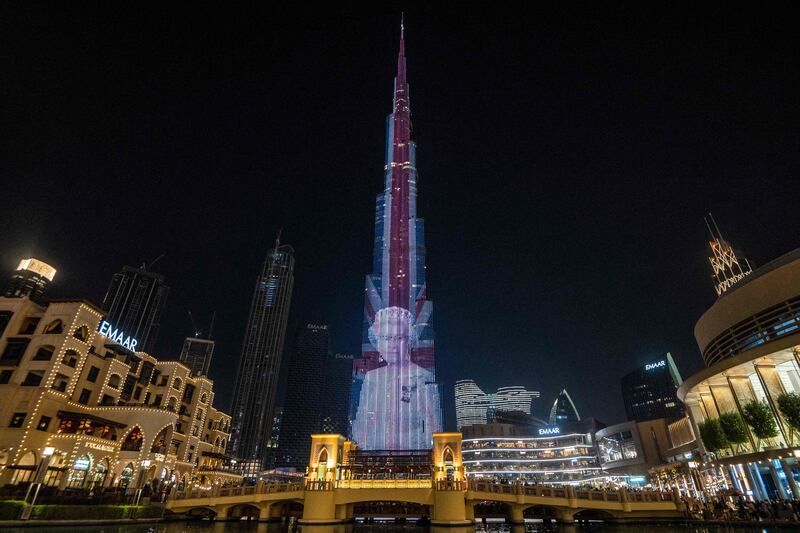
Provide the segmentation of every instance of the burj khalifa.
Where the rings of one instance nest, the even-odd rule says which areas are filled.
[[[435,376],[434,349],[434,334],[431,322],[433,302],[428,299],[425,272],[424,220],[417,217],[416,203],[417,195],[416,144],[411,139],[412,126],[406,68],[404,29],[401,25],[397,72],[394,82],[393,109],[386,122],[386,141],[383,191],[377,195],[372,273],[366,276],[361,357],[354,360],[354,377],[351,412],[351,437],[362,450],[410,450],[431,448],[432,434],[442,430],[442,416],[439,391]]]

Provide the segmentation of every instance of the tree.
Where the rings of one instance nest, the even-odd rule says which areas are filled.
[[[760,450],[761,440],[768,439],[777,436],[777,426],[772,411],[768,405],[757,400],[752,400],[743,406],[742,410],[744,419],[752,429],[753,435],[757,438],[756,447],[756,451]]]
[[[718,419],[709,419],[699,423],[699,428],[702,440],[707,450],[714,452],[730,446],[729,445],[726,436]]]
[[[777,402],[778,406],[783,416],[784,420],[789,427],[790,431],[789,440],[792,445],[794,441],[795,433],[800,431],[800,395],[793,393],[783,393],[777,397]]]
[[[720,414],[719,422],[724,433],[731,448],[735,445],[737,452],[741,452],[743,444],[747,443],[749,439],[747,428],[743,419],[738,413],[734,412]]]

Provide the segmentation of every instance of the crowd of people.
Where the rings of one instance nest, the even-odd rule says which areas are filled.
[[[729,522],[738,521],[800,521],[800,500],[772,500],[748,501],[740,496],[736,498],[718,498],[704,502],[699,500],[683,500],[688,518],[692,519],[709,521],[713,520]]]

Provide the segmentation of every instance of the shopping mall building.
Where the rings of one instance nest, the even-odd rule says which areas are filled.
[[[800,497],[797,483],[800,479],[800,438],[792,428],[778,406],[782,395],[800,392],[800,252],[799,248],[767,264],[732,284],[701,317],[695,326],[695,336],[707,368],[687,379],[680,387],[677,395],[686,405],[697,435],[702,435],[698,428],[726,413],[740,414],[746,420],[747,404],[755,401],[766,407],[766,426],[774,426],[774,437],[765,437],[766,433],[747,423],[745,442],[727,446],[707,454],[699,469],[711,474],[713,488],[740,491],[755,498]],[[705,451],[712,447],[706,441]]]
[[[134,351],[136,341],[103,320],[103,312],[86,301],[68,300],[37,303],[26,297],[0,297],[0,443],[0,486],[41,482],[58,488],[140,488],[147,482],[155,489],[191,485],[207,486],[241,479],[223,468],[224,454],[229,437],[230,416],[214,408],[213,382],[205,376],[192,376],[189,368],[177,361],[160,361],[146,353]]]

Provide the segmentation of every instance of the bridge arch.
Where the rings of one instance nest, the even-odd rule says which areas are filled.
[[[227,508],[227,519],[238,519],[245,518],[255,520],[257,520],[261,514],[261,508],[257,505],[253,503],[244,503],[233,505]]]
[[[581,509],[573,514],[573,520],[578,521],[590,520],[593,521],[607,521],[616,518],[615,515],[611,512],[599,509]]]
[[[214,508],[205,506],[207,507],[196,507],[188,510],[185,514],[192,517],[209,518],[215,518],[218,514]]]

